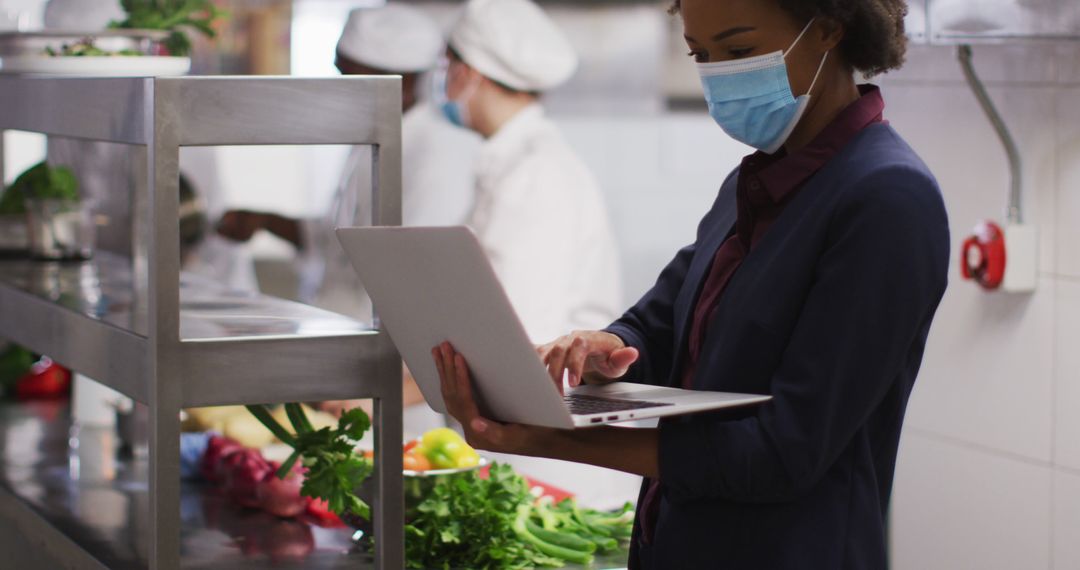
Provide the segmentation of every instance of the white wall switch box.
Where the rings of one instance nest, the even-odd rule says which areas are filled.
[[[1036,290],[1038,275],[1038,231],[1034,225],[1008,224],[1005,230],[1006,265],[1002,289],[1006,293],[1030,293]]]

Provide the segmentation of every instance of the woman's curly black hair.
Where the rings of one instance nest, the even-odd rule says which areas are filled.
[[[907,11],[907,0],[776,0],[780,6],[798,21],[807,23],[812,18],[828,18],[841,24],[844,29],[844,37],[839,46],[843,59],[856,70],[868,77],[899,68],[903,65],[907,47],[904,22]],[[672,13],[678,13],[681,7],[681,0],[675,0],[671,9]]]

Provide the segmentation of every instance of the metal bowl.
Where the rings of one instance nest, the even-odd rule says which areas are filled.
[[[480,456],[479,463],[475,466],[463,468],[430,470],[422,471],[403,470],[404,477],[409,478],[432,478],[459,475],[465,473],[477,471],[489,465],[490,461],[486,458]]]
[[[406,520],[411,519],[417,507],[431,491],[439,481],[467,475],[480,470],[491,463],[485,458],[481,457],[478,464],[472,467],[464,468],[417,471],[403,470],[404,479],[403,483],[404,491]]]
[[[419,471],[403,470],[404,480],[404,511],[406,523],[413,519],[417,508],[424,498],[438,482],[450,478],[466,476],[482,469],[491,463],[488,459],[481,457],[476,466],[466,468]],[[361,536],[370,537],[372,529],[371,522],[358,517],[347,514],[341,517],[345,523],[362,532]],[[374,499],[375,491],[372,479],[368,478],[361,486],[356,494],[370,505]]]

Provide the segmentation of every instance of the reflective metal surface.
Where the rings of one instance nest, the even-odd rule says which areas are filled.
[[[54,260],[86,260],[92,257],[94,249],[94,226],[89,209],[85,209],[79,200],[30,199],[26,201],[28,211],[27,222],[29,229],[29,247],[31,255],[37,259]]]
[[[0,128],[87,139],[134,144],[148,144],[146,101],[152,93],[153,80],[142,78],[120,79],[66,78],[33,78],[0,75]]]
[[[180,283],[180,335],[182,340],[201,341],[265,337],[279,338],[324,336],[369,335],[376,334],[372,328],[342,316],[312,307],[275,298],[233,291],[215,282],[194,276],[182,275]],[[59,306],[93,319],[99,320],[143,336],[147,335],[146,315],[133,306],[133,290],[130,260],[107,252],[99,252],[92,260],[84,263],[62,263],[27,260],[0,261],[0,283],[53,302]]]
[[[145,568],[148,563],[148,460],[118,457],[119,440],[110,428],[72,429],[65,403],[0,404],[0,506],[9,501],[27,509],[67,535],[15,548],[0,537],[0,552],[5,558],[4,568],[38,568],[81,567],[95,562],[114,570]],[[181,485],[179,522],[166,530],[179,533],[181,554],[180,568],[195,570],[236,570],[273,568],[323,570],[373,568],[373,557],[357,544],[352,528],[321,528],[306,521],[283,520],[264,513],[236,508],[216,489],[196,482]],[[625,553],[598,558],[590,569],[608,569],[625,567]],[[7,517],[13,509],[0,507],[0,535],[7,535],[17,522]],[[63,540],[73,541],[88,558],[71,558],[64,556]]]
[[[118,439],[110,429],[82,429],[70,439],[66,405],[60,404],[0,404],[0,494],[13,494],[15,498],[63,532],[97,560],[111,569],[145,568],[148,563],[148,462],[144,459],[117,459]],[[354,546],[352,528],[320,528],[303,522],[281,520],[261,512],[245,511],[230,504],[215,488],[193,483],[182,486],[179,525],[169,525],[168,532],[178,532],[181,543],[181,568],[199,569],[294,568],[326,569],[371,567],[372,558]],[[8,530],[10,522],[0,512],[0,530]],[[4,550],[4,554],[22,560],[19,553]],[[28,568],[32,566],[4,564],[8,568]],[[63,562],[56,559],[50,567],[57,567]]]

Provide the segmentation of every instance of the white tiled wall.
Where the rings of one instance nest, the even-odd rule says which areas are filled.
[[[1060,246],[1057,253],[1057,270],[1059,274],[1080,279],[1080,224],[1076,223],[1075,215],[1080,211],[1080,160],[1075,158],[1080,156],[1080,87],[1070,86],[1060,87],[1057,103],[1057,132],[1059,152],[1062,158],[1058,164],[1058,174],[1061,190],[1058,197],[1059,208],[1057,213],[1060,238]],[[1067,62],[1075,65],[1076,56],[1079,52],[1075,52],[1073,57],[1061,56],[1063,66]],[[1080,65],[1069,73],[1076,72],[1076,78],[1080,80]],[[1073,223],[1069,223],[1071,215]]]
[[[898,467],[892,506],[891,536],[893,568],[900,570],[932,568],[1080,568],[1080,384],[1080,146],[1080,49],[1050,43],[976,47],[975,63],[1015,137],[1023,155],[1026,217],[1040,230],[1039,290],[1031,295],[986,294],[960,279],[957,267],[932,332],[922,372],[911,401]],[[1002,219],[1009,181],[1004,152],[961,76],[952,47],[913,48],[907,68],[881,80],[888,102],[887,116],[937,174],[949,208],[955,251],[972,226],[981,219]]]
[[[706,112],[635,117],[554,116],[571,144],[594,172],[604,192],[623,256],[624,292],[628,303],[637,300],[654,282],[659,272],[680,248],[693,241],[698,222],[711,206],[724,179],[748,151],[746,147],[727,138]]]
[[[1080,567],[1080,473],[1057,472],[1054,479],[1053,544],[1052,557],[1054,570],[1074,570]]]
[[[1080,281],[1062,280],[1058,283],[1057,298],[1057,305],[1059,316],[1056,325],[1056,343],[1055,406],[1053,410],[1055,442],[1054,451],[1054,463],[1075,470],[1080,474],[1080,347],[1076,344],[1080,336],[1080,320],[1075,317],[1080,314]],[[1076,517],[1080,517],[1080,502],[1073,505],[1078,511]],[[1075,541],[1080,545],[1080,533]]]
[[[45,158],[45,137],[38,134],[14,131],[8,131],[4,133],[3,159],[4,167],[3,180],[0,180],[0,186],[12,183],[16,177],[26,169]]]
[[[1050,552],[1052,471],[1044,466],[1011,459],[908,431],[901,446],[892,506],[892,565],[895,570],[1028,570],[1049,568]]]

